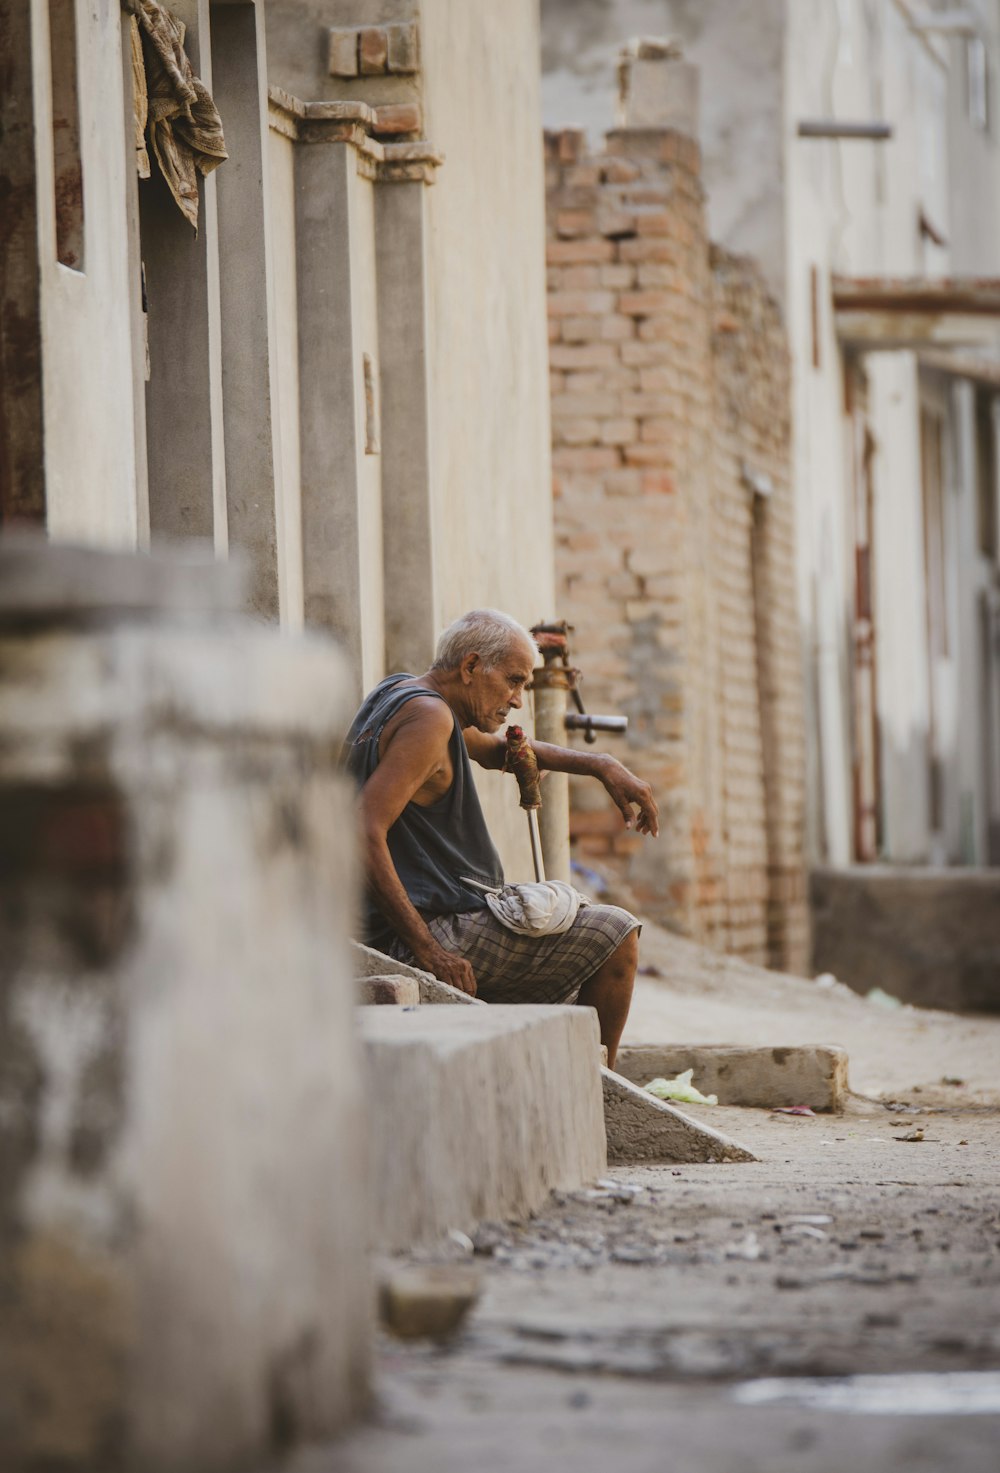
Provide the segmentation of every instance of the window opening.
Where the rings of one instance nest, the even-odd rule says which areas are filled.
[[[997,555],[997,462],[994,420],[993,397],[989,392],[978,391],[976,395],[976,475],[978,542],[981,553],[995,560]]]
[[[969,120],[979,131],[987,132],[990,127],[990,112],[989,99],[990,77],[989,57],[986,44],[981,37],[969,37],[966,42],[967,104]]]
[[[55,215],[57,258],[63,265],[79,271],[84,270],[84,207],[79,105],[77,31],[75,0],[49,0],[50,61],[51,69]]]

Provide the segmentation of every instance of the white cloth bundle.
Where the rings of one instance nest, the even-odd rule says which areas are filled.
[[[499,890],[487,892],[485,898],[490,911],[506,928],[519,934],[540,936],[564,933],[572,927],[583,898],[571,885],[558,881],[507,884]]]

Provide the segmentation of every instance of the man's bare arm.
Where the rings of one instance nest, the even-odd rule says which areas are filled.
[[[419,965],[449,984],[473,996],[477,989],[471,964],[440,946],[433,938],[424,920],[413,906],[397,874],[387,844],[387,833],[405,808],[447,760],[447,747],[454,724],[449,709],[435,699],[415,697],[404,709],[404,716],[382,753],[377,767],[364,785],[360,799],[365,869],[379,909],[413,954]]]
[[[582,751],[532,740],[531,745],[541,769],[595,777],[601,782],[621,812],[627,828],[634,826],[638,832],[658,836],[658,809],[651,787],[632,773],[619,761],[608,754]],[[504,764],[506,745],[503,735],[489,735],[470,728],[464,734],[469,755],[482,766],[491,770],[500,770]]]

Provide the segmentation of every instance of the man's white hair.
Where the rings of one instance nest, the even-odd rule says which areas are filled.
[[[517,646],[528,648],[538,658],[538,650],[532,635],[514,619],[498,610],[480,609],[466,613],[446,628],[439,637],[432,669],[452,670],[458,667],[464,658],[473,653],[478,654],[486,669],[496,668]]]

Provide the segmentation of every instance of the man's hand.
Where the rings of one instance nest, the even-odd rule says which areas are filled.
[[[605,788],[623,815],[627,829],[634,827],[638,833],[658,836],[658,809],[650,785],[633,774],[616,759],[609,756],[602,759],[602,765],[598,775]]]
[[[427,943],[414,949],[414,953],[417,963],[422,969],[430,972],[441,981],[471,996],[475,996],[477,992],[476,979],[470,963],[463,958],[446,950],[431,938]]]

